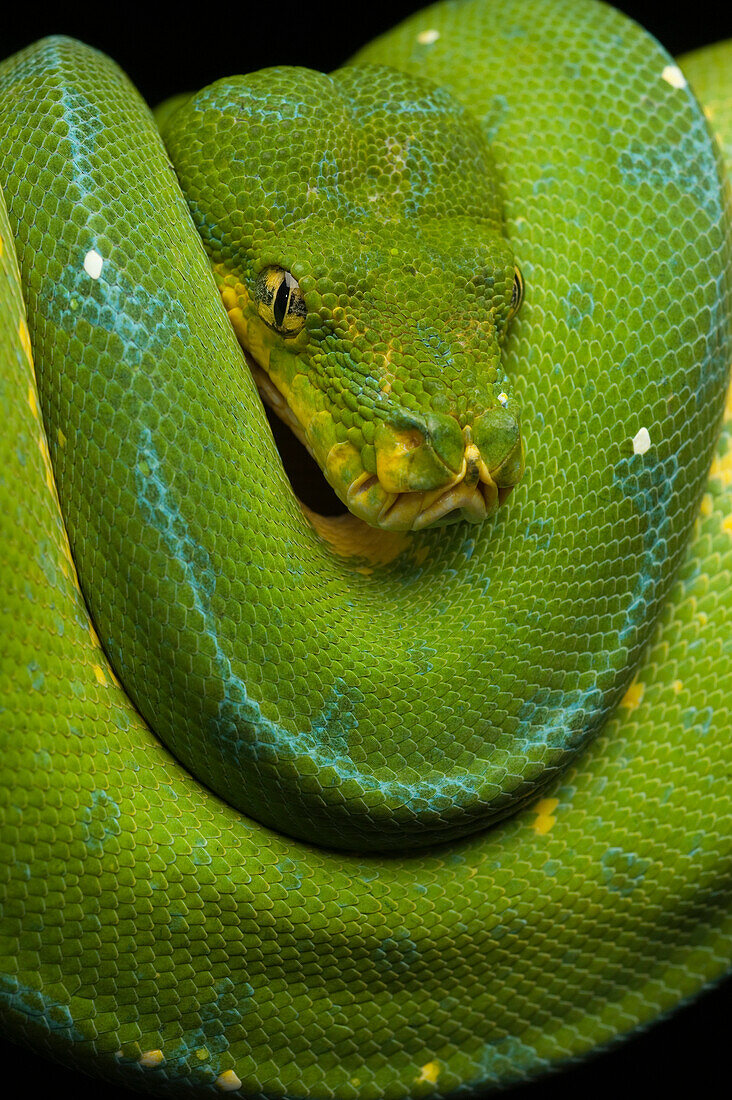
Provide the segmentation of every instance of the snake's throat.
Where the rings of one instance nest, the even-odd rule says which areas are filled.
[[[325,458],[324,476],[351,514],[373,527],[394,532],[422,531],[429,528],[446,526],[461,522],[479,524],[494,514],[510,493],[514,484],[499,485],[500,471],[491,473],[474,444],[468,442],[460,468],[446,484],[431,490],[393,492],[383,485],[378,476],[362,470],[345,482],[341,475],[343,468],[341,445],[334,446]],[[302,444],[320,467],[319,462],[305,430],[284,396],[245,348],[246,359],[261,398]],[[520,458],[521,472],[524,464]]]

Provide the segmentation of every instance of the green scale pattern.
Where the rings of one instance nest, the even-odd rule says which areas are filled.
[[[388,565],[334,555],[307,523],[291,493],[198,237],[146,109],[113,64],[77,44],[55,39],[17,56],[0,73],[0,173],[11,225],[2,218],[0,513],[0,732],[2,747],[0,970],[4,1027],[19,1040],[101,1076],[159,1092],[353,1098],[432,1096],[523,1079],[590,1052],[662,1015],[728,971],[732,944],[729,765],[732,686],[732,415],[718,438],[728,361],[728,229],[706,120],[665,54],[623,16],[584,0],[439,4],[367,49],[360,59],[431,77],[467,105],[490,143],[503,184],[507,236],[527,281],[527,301],[502,343],[502,363],[526,438],[527,473],[493,522],[414,534]],[[33,374],[12,248],[14,236],[35,362]],[[458,837],[527,802],[520,812],[474,837]],[[436,300],[465,257],[453,249]],[[83,267],[90,250],[103,259],[98,279]],[[645,427],[652,447],[639,455],[631,442]]]

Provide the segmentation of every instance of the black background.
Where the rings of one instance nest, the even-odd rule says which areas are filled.
[[[176,91],[196,89],[221,76],[279,64],[297,64],[327,71],[342,63],[363,44],[424,5],[417,0],[369,4],[330,0],[231,0],[189,8],[184,0],[176,7],[166,5],[60,4],[48,8],[20,1],[14,12],[3,11],[0,17],[0,56],[6,56],[45,34],[64,32],[108,52],[124,69],[152,105]],[[727,1079],[727,1049],[731,1043],[732,984],[730,980],[643,1035],[562,1074],[515,1090],[517,1100],[580,1100],[611,1094],[621,1098],[685,1095],[705,1097],[719,1091],[718,1081]],[[682,7],[656,0],[628,0],[614,4],[641,23],[674,55],[732,35],[732,5],[717,0],[700,0]],[[70,1093],[80,1100],[131,1100],[133,1093],[89,1079],[0,1040],[0,1075],[7,1095],[33,1099]]]
[[[26,0],[13,0],[0,15],[0,56],[6,56],[47,33],[65,33],[107,52],[122,66],[152,106],[174,92],[194,90],[222,76],[245,72],[275,64],[298,64],[326,71],[337,67],[372,37],[389,29],[407,15],[426,6],[421,0],[379,0],[369,4],[361,0],[203,0],[188,11],[184,0],[176,4],[115,4],[109,0],[43,6]],[[732,35],[732,7],[727,0],[697,0],[679,9],[671,0],[663,4],[655,0],[620,0],[614,4],[650,30],[674,55]],[[192,14],[200,6],[200,15]]]

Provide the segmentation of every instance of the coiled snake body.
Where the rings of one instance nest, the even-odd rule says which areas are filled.
[[[586,0],[473,1],[430,8],[374,44],[333,77],[282,68],[220,82],[170,112],[163,133],[188,206],[146,108],[111,61],[67,39],[45,40],[0,69],[0,180],[9,212],[2,220],[2,602],[0,728],[2,739],[2,1009],[8,1033],[82,1068],[141,1087],[261,1096],[369,1098],[449,1094],[534,1076],[646,1024],[726,973],[731,955],[729,737],[732,690],[732,420],[723,423],[729,357],[729,242],[720,161],[709,128],[725,136],[724,46],[681,69],[633,23]],[[352,515],[319,518],[295,500],[262,417],[254,383],[311,450]],[[705,120],[684,74],[709,104]]]

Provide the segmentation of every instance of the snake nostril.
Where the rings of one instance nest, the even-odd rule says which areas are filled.
[[[425,435],[420,431],[415,429],[413,430],[404,432],[401,437],[401,444],[406,454],[425,444]]]

